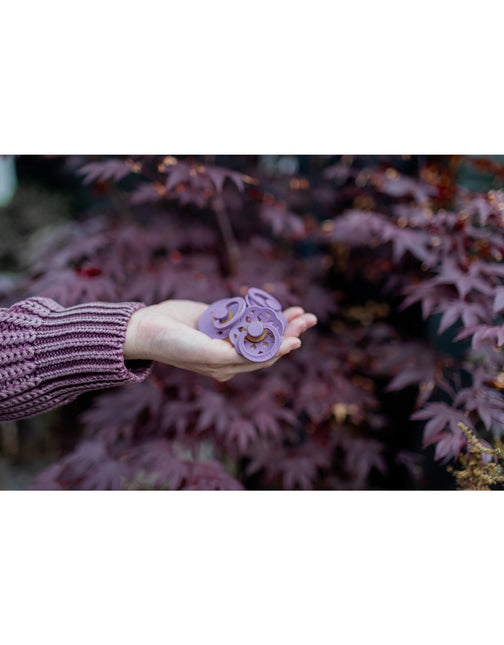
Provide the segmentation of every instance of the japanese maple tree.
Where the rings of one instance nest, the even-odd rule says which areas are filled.
[[[40,295],[54,298],[64,306],[92,300],[157,302],[172,297],[210,302],[257,286],[272,293],[285,307],[298,304],[318,315],[319,325],[307,333],[301,349],[264,371],[240,376],[223,385],[191,373],[156,364],[151,377],[143,384],[97,393],[85,399],[79,418],[83,435],[76,448],[35,478],[35,488],[89,489],[146,488],[173,489],[352,489],[425,486],[421,467],[425,449],[432,444],[436,461],[453,464],[473,447],[467,432],[489,450],[501,435],[504,421],[504,366],[501,348],[504,341],[501,313],[504,309],[504,193],[497,189],[474,192],[456,181],[462,162],[501,178],[504,173],[499,163],[483,159],[400,157],[305,157],[268,160],[252,157],[131,156],[63,159],[88,187],[90,205],[75,220],[40,243],[23,287],[8,297]],[[422,446],[415,439],[421,421]]]

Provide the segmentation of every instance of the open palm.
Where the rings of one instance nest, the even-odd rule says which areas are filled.
[[[231,344],[223,340],[210,338],[197,329],[198,320],[208,306],[204,303],[185,300],[170,300],[141,309],[134,313],[127,330],[124,354],[126,360],[139,359],[153,360],[208,376],[220,381],[226,381],[239,373],[259,370],[273,365],[278,359],[301,346],[300,335],[307,329],[315,325],[317,320],[313,314],[307,313],[300,307],[290,307],[283,312],[288,322],[279,350],[275,357],[263,363],[254,363],[245,359],[239,355]]]

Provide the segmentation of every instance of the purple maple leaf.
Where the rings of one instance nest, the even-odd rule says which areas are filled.
[[[266,480],[273,481],[280,480],[283,488],[287,490],[300,489],[312,489],[317,478],[319,470],[324,470],[330,467],[330,456],[326,448],[314,442],[310,442],[295,448],[287,448],[282,446],[265,443],[255,445],[250,455],[251,459],[246,469],[246,475],[249,476],[263,471]]]
[[[110,458],[103,443],[99,441],[83,441],[75,451],[64,458],[57,464],[50,468],[50,474],[54,482],[64,489],[77,490],[117,490],[122,489],[122,479],[127,472],[125,465]],[[46,482],[49,470],[38,476],[35,482],[35,486],[40,487]]]
[[[431,241],[431,237],[427,232],[405,229],[391,224],[383,228],[382,235],[382,242],[391,241],[393,248],[393,259],[397,264],[408,251],[415,257],[429,266],[433,266],[436,262],[436,254],[429,250]]]
[[[493,304],[493,311],[496,313],[504,310],[504,287],[500,286],[495,288],[495,294]]]
[[[349,165],[338,163],[325,168],[322,174],[325,179],[331,180],[335,180],[339,183],[344,183],[348,179],[356,176],[358,172],[356,169]]]
[[[29,488],[31,490],[63,490],[63,488],[57,480],[59,474],[61,470],[61,463],[59,462],[53,464],[37,475],[33,480]]]
[[[214,461],[207,461],[205,462],[193,462],[190,467],[185,483],[182,488],[185,490],[243,490],[243,485],[224,471],[222,464]]]
[[[132,470],[137,472],[141,471],[154,476],[153,485],[158,486],[168,484],[171,489],[175,490],[179,489],[190,473],[191,467],[190,463],[180,460],[174,456],[171,443],[162,439],[154,439],[145,442],[139,446],[132,449],[125,456],[129,463]]]
[[[218,435],[225,436],[230,423],[240,416],[239,410],[221,393],[205,389],[200,394],[194,404],[194,409],[198,416],[195,425],[196,432],[200,432],[214,428]]]
[[[486,226],[488,219],[493,213],[493,209],[485,195],[478,195],[474,197],[466,207],[467,212],[471,215],[475,214],[479,215],[480,222],[482,226]]]
[[[376,440],[362,437],[348,438],[343,444],[346,450],[344,462],[346,471],[351,475],[354,488],[364,488],[370,473],[373,468],[377,469],[382,475],[386,474],[387,468],[383,453],[384,447],[382,443]]]
[[[273,205],[262,205],[260,209],[260,218],[266,223],[271,226],[274,235],[281,235],[286,237],[301,238],[305,236],[305,226],[303,220],[297,215],[288,211],[284,208]]]
[[[458,426],[459,421],[470,427],[472,427],[466,415],[460,410],[452,407],[443,402],[433,402],[426,404],[424,408],[412,414],[410,418],[413,420],[427,420],[424,430],[423,439],[423,449],[434,443],[439,444],[435,452],[435,459],[456,459],[465,440],[462,430]],[[444,431],[447,426],[449,432]]]
[[[28,294],[43,297],[51,298],[63,306],[67,307],[88,302],[106,301],[114,302],[119,300],[117,286],[109,277],[102,275],[79,275],[74,269],[63,269],[49,272],[31,284]]]
[[[474,290],[487,295],[491,295],[493,291],[492,287],[485,281],[475,275],[474,267],[468,272],[461,270],[449,257],[441,267],[439,275],[430,281],[432,285],[441,285],[445,284],[452,285],[457,289],[462,299],[464,299],[470,291]]]
[[[442,313],[442,315],[437,333],[440,334],[457,322],[461,318],[465,327],[476,325],[481,320],[487,320],[487,315],[485,309],[482,304],[475,302],[469,302],[465,300],[446,299],[439,303],[436,308],[436,313]]]
[[[401,291],[406,297],[398,309],[403,310],[417,302],[421,303],[422,316],[425,320],[434,312],[439,303],[449,299],[453,296],[448,286],[433,286],[431,280],[426,280],[418,284],[408,285]]]
[[[457,341],[472,337],[471,344],[472,349],[477,350],[487,341],[488,341],[500,348],[504,343],[504,325],[499,325],[495,326],[489,325],[475,325],[463,329],[456,335],[454,340]]]
[[[417,202],[422,203],[426,202],[432,196],[436,195],[438,191],[435,187],[418,180],[397,174],[391,178],[384,173],[372,173],[372,179],[377,186],[377,190],[393,197],[400,197],[408,195],[412,195]]]
[[[211,180],[215,188],[218,193],[222,192],[225,180],[228,179],[237,187],[240,192],[244,192],[243,174],[222,168],[214,167],[205,167],[205,172]]]
[[[502,434],[504,423],[504,399],[501,393],[494,389],[484,386],[480,383],[476,382],[472,387],[462,389],[457,394],[454,401],[454,405],[458,406],[463,405],[467,411],[476,411],[487,429],[493,428],[497,430],[498,434]]]
[[[179,162],[179,163],[175,165],[170,167],[165,187],[167,192],[171,192],[177,185],[188,180],[190,175],[190,169],[189,165],[183,162]]]
[[[86,164],[77,171],[78,174],[83,175],[83,180],[84,184],[88,184],[93,181],[100,180],[102,181],[110,179],[118,181],[127,175],[131,172],[131,167],[126,161],[114,159],[115,160],[107,160],[98,162],[94,162]]]
[[[152,418],[156,418],[163,401],[163,393],[152,380],[147,380],[142,383],[132,386],[125,386],[100,395],[95,398],[92,407],[83,413],[80,418],[85,427],[88,436],[98,438],[106,445],[112,445],[121,437],[130,442],[133,438],[139,416],[145,411]]]
[[[133,205],[137,205],[152,202],[156,202],[162,199],[164,195],[164,193],[157,190],[155,186],[151,183],[144,183],[133,189],[129,194],[129,202]]]
[[[232,443],[236,443],[241,453],[245,453],[249,445],[253,444],[257,438],[257,434],[255,425],[245,418],[240,417],[233,420],[229,425],[226,431],[226,439]]]
[[[429,382],[434,379],[436,366],[434,353],[425,343],[412,341],[408,342],[398,342],[388,341],[385,345],[376,347],[373,351],[373,364],[370,372],[375,375],[385,375],[393,377],[386,389],[390,391],[397,391],[409,386]]]

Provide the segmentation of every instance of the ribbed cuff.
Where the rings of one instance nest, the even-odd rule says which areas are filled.
[[[18,361],[10,367],[20,372],[13,377],[18,386],[10,399],[11,409],[8,418],[20,418],[39,413],[71,401],[81,392],[143,381],[149,374],[153,364],[148,361],[124,361],[123,352],[127,326],[132,314],[145,304],[132,302],[122,303],[95,302],[65,308],[48,298],[31,298],[9,308],[19,327],[26,319],[26,326],[31,342],[23,343],[27,355],[25,360]]]

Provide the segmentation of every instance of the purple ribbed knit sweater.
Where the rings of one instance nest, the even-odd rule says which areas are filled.
[[[149,375],[152,364],[146,361],[133,361],[127,365],[122,357],[127,325],[133,312],[146,305],[132,302],[122,303],[95,302],[65,308],[48,298],[36,297],[19,302],[7,309],[0,309],[0,420],[13,420],[31,416],[67,403],[86,391],[142,381]]]

